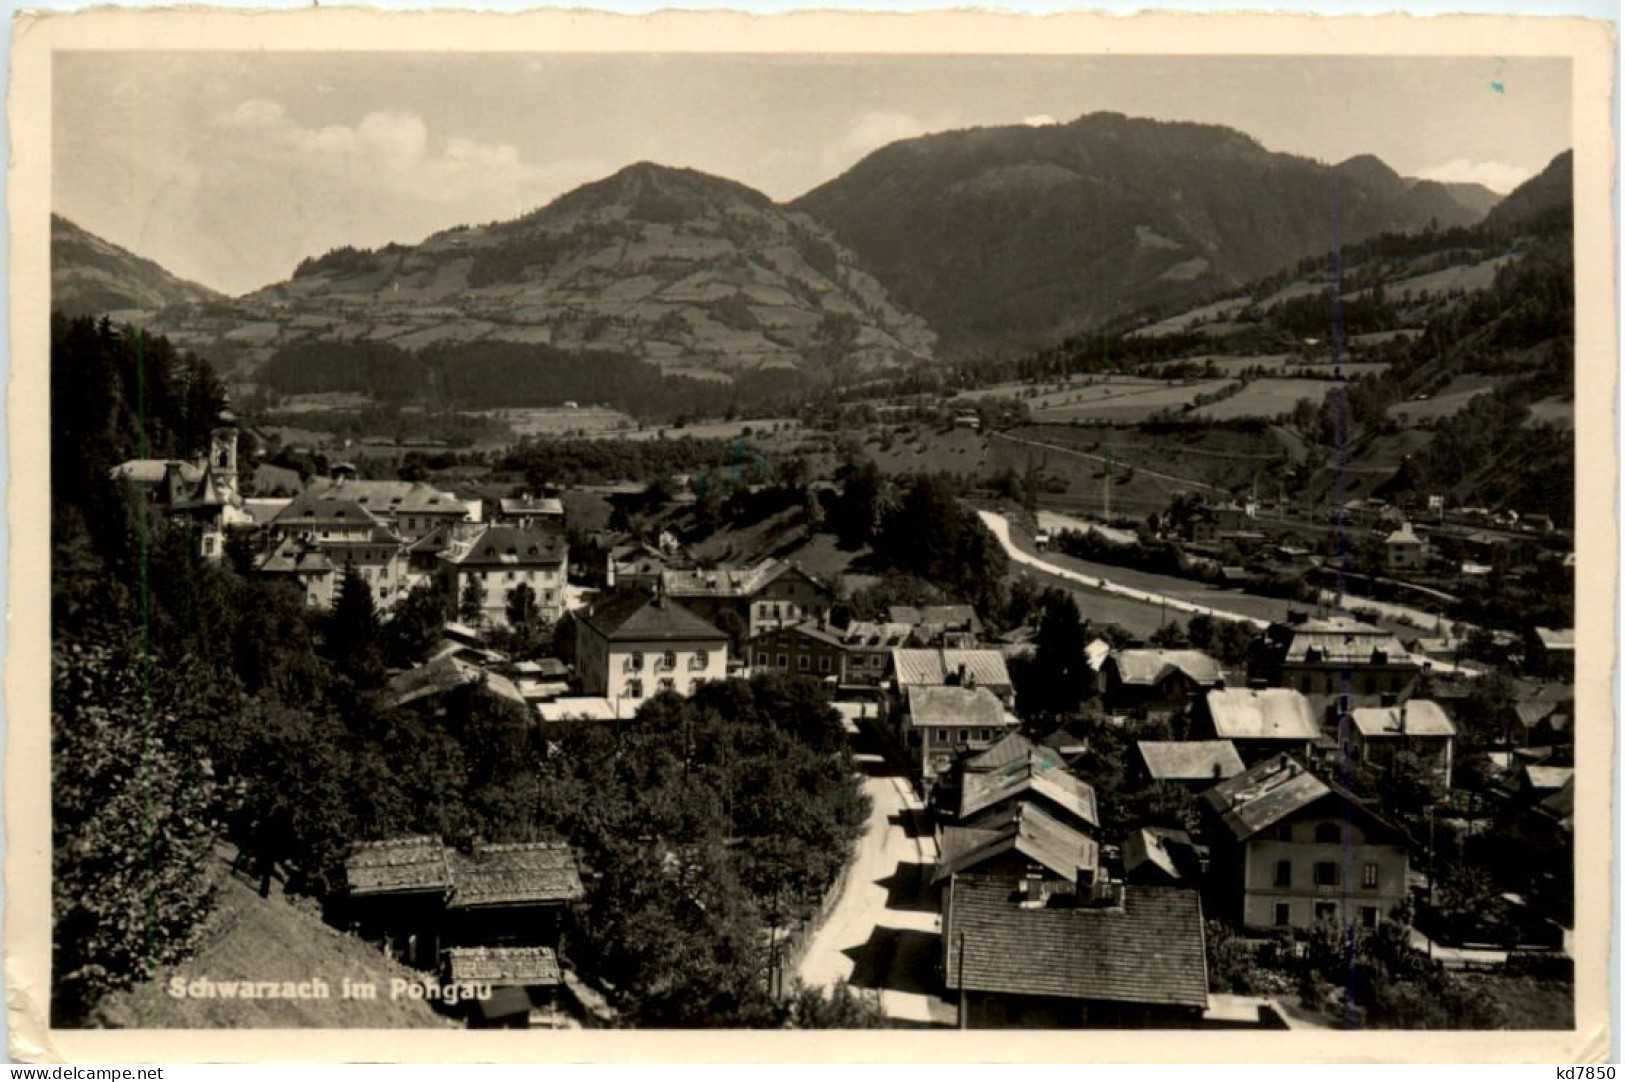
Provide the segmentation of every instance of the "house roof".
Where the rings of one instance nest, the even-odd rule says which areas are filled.
[[[242,500],[242,510],[249,515],[256,525],[261,526],[269,524],[291,501],[290,497],[268,498],[255,497]]]
[[[1133,686],[1154,686],[1175,673],[1182,673],[1201,686],[1215,686],[1223,682],[1223,671],[1217,660],[1199,650],[1175,650],[1132,649],[1119,651],[1112,655],[1121,683]]]
[[[498,502],[501,515],[540,515],[561,516],[566,513],[561,499],[555,498],[520,497],[516,498],[503,498]]]
[[[546,565],[553,566],[563,563],[566,557],[566,543],[564,538],[554,531],[544,528],[492,524],[467,543],[453,546],[441,554],[441,558],[459,567],[469,568]]]
[[[1090,668],[1096,672],[1100,671],[1106,660],[1110,657],[1112,652],[1110,644],[1103,639],[1096,638],[1085,646],[1084,651],[1086,661]]]
[[[1004,768],[1014,763],[1026,761],[1030,756],[1041,751],[1038,745],[1018,731],[1012,731],[987,748],[965,759],[961,767],[968,772],[982,772]]]
[[[1385,543],[1389,545],[1421,545],[1421,540],[1414,532],[1409,523],[1403,523],[1386,537]]]
[[[621,720],[635,713],[636,705],[625,700],[612,701],[601,696],[574,696],[536,704],[535,709],[543,721],[550,722],[581,721],[604,721]]]
[[[978,868],[991,859],[1013,852],[1042,865],[1062,879],[1076,883],[1080,870],[1092,871],[1098,867],[1098,845],[1093,839],[1054,818],[1036,804],[1015,803],[999,814],[973,827],[953,826],[944,829],[941,852],[933,882]]]
[[[1533,728],[1559,711],[1560,703],[1545,701],[1514,702],[1512,709],[1520,725],[1526,728]]]
[[[752,567],[744,568],[721,568],[710,570],[668,570],[661,573],[662,588],[670,595],[680,597],[720,597],[739,598],[752,596],[790,570],[794,570],[821,587],[819,582],[791,561],[768,559]]]
[[[1574,648],[1574,632],[1572,628],[1562,629],[1550,629],[1537,626],[1534,630],[1535,635],[1544,649],[1548,651],[1561,651],[1572,652]]]
[[[1548,790],[1557,790],[1570,783],[1574,774],[1573,767],[1530,765],[1523,767],[1529,788]]]
[[[727,642],[724,633],[671,598],[633,590],[608,596],[597,602],[591,609],[577,614],[577,619],[612,641]]]
[[[479,983],[497,986],[557,986],[562,979],[554,951],[545,947],[473,947],[469,948],[450,948],[445,953],[446,975],[452,983]]]
[[[1160,781],[1209,781],[1230,778],[1242,772],[1245,767],[1232,742],[1228,740],[1204,740],[1200,741],[1139,741],[1137,748],[1151,778]]]
[[[970,824],[980,815],[1009,801],[1036,794],[1047,798],[1082,821],[1093,826],[1099,825],[1096,795],[1092,786],[1073,775],[1055,752],[1040,747],[1026,757],[994,770],[965,774],[961,788],[959,818],[962,823]]]
[[[380,520],[357,501],[311,488],[294,497],[272,520],[272,525],[285,529],[293,529],[303,526],[351,526],[364,525],[371,527],[381,525]]]
[[[1341,815],[1357,816],[1387,832],[1404,838],[1403,832],[1374,813],[1356,796],[1340,786],[1314,775],[1290,755],[1280,754],[1257,764],[1241,774],[1219,783],[1203,793],[1203,800],[1237,841],[1243,841],[1328,797],[1338,797]]]
[[[1225,740],[1250,740],[1273,739],[1300,741],[1314,740],[1321,735],[1309,703],[1303,694],[1293,689],[1279,688],[1254,689],[1227,688],[1208,691],[1206,701],[1216,735]]]
[[[996,727],[1015,723],[1005,712],[1003,705],[989,689],[984,687],[925,686],[910,686],[906,691],[908,719],[912,726]]]
[[[1454,725],[1439,705],[1431,700],[1413,699],[1400,706],[1391,707],[1359,708],[1352,711],[1351,721],[1365,739],[1398,738],[1405,736],[1432,737],[1453,737],[1456,731]]]
[[[1380,652],[1392,663],[1411,660],[1398,637],[1392,633],[1349,617],[1337,616],[1288,625],[1291,637],[1285,656],[1287,663],[1363,664],[1373,661],[1373,655]]]
[[[964,667],[965,685],[1007,689],[1012,685],[1006,661],[1001,651],[990,648],[955,649],[945,648],[900,648],[892,651],[892,663],[896,681],[900,688],[918,685],[946,685],[959,680],[960,667]]]
[[[918,606],[894,605],[888,608],[888,618],[892,623],[943,628],[964,628],[980,634],[983,626],[973,606],[963,604]]]
[[[1122,907],[1022,908],[1006,880],[961,875],[948,887],[946,927],[949,931],[945,972],[947,988],[982,992],[1206,1008],[1208,1002],[1204,931],[1200,901],[1195,891],[1159,887],[1125,886]]]
[[[1129,833],[1123,840],[1122,852],[1125,872],[1130,874],[1146,864],[1152,865],[1174,880],[1183,879],[1183,873],[1174,852],[1176,848],[1192,849],[1192,839],[1186,831],[1160,827],[1143,827]]]
[[[842,645],[850,649],[894,649],[908,642],[913,629],[909,624],[890,622],[852,621],[841,634]]]
[[[1574,785],[1572,775],[1562,786],[1538,802],[1537,807],[1541,812],[1563,824],[1572,825],[1574,806]]]
[[[393,516],[405,513],[451,514],[460,517],[468,515],[468,504],[454,495],[421,481],[339,479],[313,479],[307,491],[330,497],[350,500],[376,514]]]
[[[487,689],[497,696],[522,704],[527,701],[513,681],[499,673],[488,672],[452,653],[441,653],[428,662],[392,677],[387,686],[394,706],[403,706],[427,697],[444,694],[455,689],[485,681]],[[457,643],[457,650],[467,649]]]
[[[431,836],[416,836],[361,843],[353,847],[345,863],[346,881],[351,895],[359,896],[447,890],[451,886],[450,874],[441,840]]]
[[[485,906],[566,902],[578,900],[585,895],[575,857],[568,845],[559,841],[476,846],[470,853],[448,848],[446,855],[454,890],[448,906],[457,909]]]

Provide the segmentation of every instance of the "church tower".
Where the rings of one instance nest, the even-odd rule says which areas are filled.
[[[239,431],[229,413],[223,413],[220,424],[212,429],[208,465],[223,499],[232,504],[238,503],[238,453]]]

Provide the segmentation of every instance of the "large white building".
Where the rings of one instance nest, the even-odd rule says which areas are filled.
[[[530,587],[539,619],[550,623],[564,613],[569,554],[564,536],[553,529],[495,525],[467,537],[455,537],[439,556],[444,586],[461,615],[465,596],[471,583],[481,601],[480,622],[484,627],[503,627],[509,625],[509,607],[514,593],[521,585]]]
[[[576,670],[585,695],[603,697],[613,704],[634,706],[665,691],[688,696],[704,682],[725,679],[728,665],[728,636],[666,596],[632,592],[609,596],[577,616]]]

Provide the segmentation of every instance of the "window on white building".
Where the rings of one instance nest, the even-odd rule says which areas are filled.
[[[626,693],[627,697],[635,699],[643,697],[643,683],[641,679],[634,678],[627,681],[626,686]]]

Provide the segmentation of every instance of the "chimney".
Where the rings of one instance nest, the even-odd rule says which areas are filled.
[[[962,687],[966,685],[967,675],[967,668],[966,663],[962,662],[958,664],[955,682]]]

